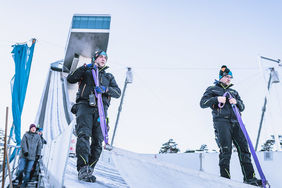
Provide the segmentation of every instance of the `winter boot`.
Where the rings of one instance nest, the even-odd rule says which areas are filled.
[[[78,178],[79,180],[83,180],[88,178],[90,173],[90,169],[88,165],[86,166],[81,167],[78,173]]]
[[[13,185],[18,184],[19,180],[17,178],[13,180],[12,179],[12,183]]]
[[[262,186],[262,180],[258,180],[258,179],[254,177],[254,178],[249,179],[245,180],[244,179],[244,183],[256,186]]]
[[[220,167],[220,173],[221,177],[227,178],[230,179],[231,177],[230,178],[230,173],[229,166],[223,165],[221,166]]]
[[[91,175],[87,177],[82,180],[83,181],[93,183],[96,181],[96,177],[93,175]]]
[[[19,176],[15,178],[12,182],[12,185],[15,187],[20,187],[22,183],[23,177],[23,176],[21,173]]]

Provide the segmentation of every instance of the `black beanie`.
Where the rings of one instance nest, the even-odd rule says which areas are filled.
[[[227,75],[230,75],[233,79],[232,71],[231,73],[230,69],[228,69],[226,65],[223,65],[220,70],[219,73],[219,80],[223,77]]]

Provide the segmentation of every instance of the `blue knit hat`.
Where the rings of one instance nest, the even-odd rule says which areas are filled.
[[[108,59],[108,55],[105,53],[107,52],[100,50],[102,51],[99,51],[95,52],[95,53],[92,60],[94,61],[101,55],[102,55],[106,56],[106,59]]]
[[[230,69],[228,69],[226,65],[223,65],[220,70],[219,73],[219,80],[223,77],[227,75],[230,75],[233,79],[232,71],[231,73]]]

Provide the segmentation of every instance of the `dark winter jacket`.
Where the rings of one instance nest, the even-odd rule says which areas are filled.
[[[43,135],[40,135],[42,146],[42,148],[44,144],[47,144],[47,142],[43,137]]]
[[[37,155],[39,156],[41,154],[42,144],[40,136],[36,133],[33,133],[29,131],[30,132],[26,132],[23,137],[21,143],[21,157],[23,157],[29,160],[35,160]],[[25,154],[27,151],[28,155],[26,156],[24,156],[24,152]]]
[[[79,88],[77,93],[76,102],[85,101],[89,102],[89,95],[94,92],[95,85],[94,82],[91,69],[89,68],[85,65],[83,65],[67,76],[67,81],[70,83],[74,83],[79,82]],[[104,67],[100,69],[99,70],[99,80],[100,86],[104,86],[108,88],[106,93],[102,93],[102,97],[104,108],[106,109],[110,106],[111,97],[118,98],[120,97],[121,93],[121,91],[116,82],[113,75],[112,74],[105,71],[108,67]]]
[[[220,109],[218,106],[218,101],[217,97],[219,96],[223,96],[225,92],[229,92],[232,96],[232,97],[236,99],[237,103],[236,105],[241,113],[243,111],[245,107],[242,100],[241,99],[238,92],[236,90],[229,88],[233,86],[232,84],[228,86],[225,86],[222,82],[218,82],[214,85],[216,86],[211,86],[207,88],[202,98],[201,97],[200,105],[202,108],[206,108],[210,107],[212,110],[213,120],[216,121],[225,121],[238,122],[230,104],[227,96],[226,102],[223,108]]]

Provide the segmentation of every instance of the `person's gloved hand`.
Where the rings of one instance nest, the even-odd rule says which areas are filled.
[[[218,96],[217,99],[219,103],[221,103],[225,104],[226,102],[226,97],[220,96]]]
[[[107,91],[107,87],[103,86],[96,86],[95,88],[96,92],[101,94],[106,92]]]
[[[34,159],[39,160],[40,159],[40,155],[36,155],[36,158]]]
[[[97,66],[94,64],[91,63],[86,65],[87,68],[96,70]]]
[[[232,98],[233,99],[229,99],[229,103],[232,104],[236,105],[237,103],[236,99]]]
[[[24,155],[26,158],[28,156],[28,152],[25,152]]]
[[[110,128],[109,123],[109,118],[107,116],[106,121],[107,131],[108,133]],[[98,117],[97,122],[101,123],[100,122],[100,117]]]

